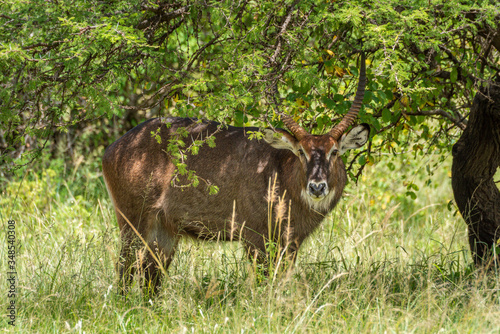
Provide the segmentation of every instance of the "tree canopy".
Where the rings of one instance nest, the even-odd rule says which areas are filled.
[[[162,1],[32,1],[10,0],[0,3],[0,165],[10,168],[28,163],[53,141],[55,136],[83,126],[94,134],[109,135],[112,114],[120,121],[167,114],[211,119],[234,125],[281,126],[277,111],[288,113],[313,133],[323,133],[335,124],[349,108],[357,85],[360,51],[366,52],[368,85],[359,121],[372,125],[372,139],[366,150],[350,158],[362,166],[371,161],[374,154],[381,151],[412,150],[418,155],[436,148],[448,151],[465,124],[474,96],[482,86],[495,84],[494,78],[500,70],[500,8],[496,1],[392,0],[383,2],[319,0],[297,1],[200,1],[196,0]],[[90,140],[84,136],[72,140]]]

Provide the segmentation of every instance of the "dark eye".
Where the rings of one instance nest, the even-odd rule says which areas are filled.
[[[299,153],[301,157],[305,157],[305,154],[303,150],[301,149],[299,149]]]
[[[339,151],[337,150],[339,149],[333,149],[332,151],[332,155],[337,155]]]

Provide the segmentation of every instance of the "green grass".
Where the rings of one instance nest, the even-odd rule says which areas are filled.
[[[499,277],[497,271],[483,272],[474,269],[468,248],[466,224],[449,203],[452,197],[449,175],[450,160],[440,163],[433,157],[399,156],[394,160],[384,156],[379,163],[368,167],[357,185],[350,183],[340,204],[301,248],[296,266],[291,273],[263,280],[256,275],[238,243],[207,243],[188,240],[182,242],[158,297],[152,301],[144,300],[138,286],[133,286],[127,299],[117,294],[117,277],[114,267],[119,251],[119,233],[111,204],[104,187],[97,163],[66,169],[55,162],[42,173],[24,172],[4,187],[0,201],[0,218],[3,225],[0,258],[7,260],[5,229],[8,219],[15,219],[19,247],[16,261],[18,274],[17,323],[15,329],[8,326],[6,316],[0,319],[1,328],[18,332],[100,332],[231,333],[428,332],[498,332],[500,325]],[[415,184],[416,200],[407,195],[408,184]],[[6,297],[7,285],[3,268],[1,284]],[[6,313],[8,298],[0,298],[1,309]],[[425,167],[434,165],[433,176]]]

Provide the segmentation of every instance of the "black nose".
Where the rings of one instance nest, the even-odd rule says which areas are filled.
[[[326,188],[326,183],[324,182],[319,183],[311,182],[309,184],[309,190],[310,194],[315,196],[318,197],[324,195]]]

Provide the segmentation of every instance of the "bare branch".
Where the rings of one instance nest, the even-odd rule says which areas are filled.
[[[436,109],[434,110],[420,110],[417,112],[405,113],[406,115],[415,116],[427,116],[438,115],[443,117],[451,121],[452,122],[461,129],[463,130],[465,129],[467,125],[467,121],[464,119],[459,119],[442,109]]]
[[[156,14],[154,17],[145,19],[137,25],[137,29],[145,29],[151,26],[152,24],[157,25],[175,18],[182,15],[187,14],[190,7],[190,5],[187,5],[171,12],[167,13],[162,12],[161,9],[154,8],[149,8],[150,10],[155,12]]]

